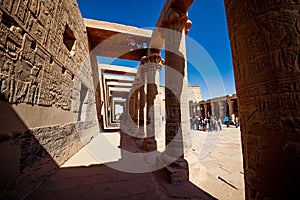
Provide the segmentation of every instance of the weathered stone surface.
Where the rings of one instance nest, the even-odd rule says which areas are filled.
[[[32,175],[38,180],[43,180],[44,173],[39,174],[39,169],[47,171],[48,165],[38,164],[47,159],[56,167],[63,163],[82,147],[81,137],[85,137],[87,134],[91,137],[87,130],[91,130],[98,125],[96,115],[94,85],[91,75],[88,40],[84,24],[76,0],[50,1],[33,0],[29,1],[16,0],[12,1],[5,0],[0,2],[0,106],[0,110],[6,115],[1,115],[0,132],[0,148],[8,147],[12,153],[8,162],[13,163],[12,168],[19,169],[10,175],[10,180],[6,180],[7,184],[1,181],[1,192],[16,183],[15,188],[27,183]],[[33,181],[24,192],[28,189],[36,187],[41,182]],[[0,177],[5,176],[5,171],[0,171]],[[21,174],[17,181],[16,178]]]
[[[294,1],[237,1],[225,1],[232,51],[239,108],[239,116],[241,120],[242,143],[243,147],[245,179],[246,199],[280,199],[299,198],[299,189],[295,186],[300,184],[300,175],[299,171],[300,165],[298,154],[300,142],[299,138],[300,100],[299,92],[300,78],[299,47],[300,37],[299,26],[300,22],[299,13],[300,1]]]

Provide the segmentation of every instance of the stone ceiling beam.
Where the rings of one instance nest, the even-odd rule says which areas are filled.
[[[113,81],[105,83],[109,86],[107,87],[118,87],[131,88],[132,87],[132,83],[126,83],[114,82]]]
[[[152,31],[131,26],[122,25],[120,24],[101,21],[89,19],[84,19],[85,26],[86,26],[91,46],[91,50],[93,50],[97,56],[101,56],[126,59],[131,60],[139,60],[146,55],[152,33]],[[129,40],[134,39],[137,45],[129,45]],[[144,43],[147,44],[147,48],[143,48]]]
[[[114,65],[104,64],[99,64],[99,68],[103,74],[104,73],[114,74],[130,76],[135,76],[137,72],[137,69],[128,67]]]
[[[127,76],[118,76],[108,75],[104,75],[104,78],[106,82],[110,82],[111,81],[116,82],[129,83],[133,83],[134,80],[135,79]]]

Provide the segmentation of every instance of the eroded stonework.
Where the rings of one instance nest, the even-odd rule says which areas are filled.
[[[5,155],[4,151],[1,156],[9,157],[7,162],[12,162],[16,164],[16,171],[9,174],[10,179],[5,183],[1,183],[0,194],[9,187],[17,188],[23,177],[25,181],[27,175],[29,176],[40,163],[46,158],[55,168],[63,163],[75,153],[92,137],[85,131],[98,126],[96,115],[95,103],[94,84],[91,79],[92,72],[90,63],[88,39],[82,17],[77,4],[76,0],[56,0],[52,1],[40,0],[0,0],[0,109],[6,116],[0,116],[0,147],[6,148],[6,146],[12,149],[12,155]],[[41,164],[42,173],[36,175],[42,180],[47,170],[42,168],[49,166]],[[36,182],[31,185],[28,190],[35,187]],[[81,141],[88,134],[86,141]],[[5,169],[0,176],[5,176]],[[14,179],[19,177],[18,182]]]
[[[239,107],[239,117],[241,121],[241,126],[244,160],[246,195],[246,199],[286,199],[299,197],[299,192],[295,185],[299,185],[299,161],[300,105],[299,83],[300,77],[300,19],[299,10],[300,2],[295,0],[278,0],[274,1],[260,0],[248,1],[225,1],[228,25],[230,36]]]
[[[50,1],[15,1],[12,5],[4,2],[2,2],[1,21],[0,33],[1,37],[0,45],[1,53],[1,66],[0,75],[1,79],[0,84],[2,98],[12,103],[24,103],[45,106],[55,106],[65,110],[71,110],[71,97],[74,77],[78,71],[81,62],[87,54],[87,41],[82,39],[82,34],[86,31],[83,23],[78,21],[81,17],[73,17],[68,15],[69,11],[78,10],[77,4],[73,5],[68,9],[64,6],[63,1]],[[67,47],[63,42],[64,33],[66,26],[70,27],[74,32],[76,39],[73,50],[69,51]]]

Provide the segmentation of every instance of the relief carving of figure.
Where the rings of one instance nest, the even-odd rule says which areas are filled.
[[[283,65],[287,72],[292,72],[296,71],[300,72],[300,62],[298,58],[300,53],[300,19],[299,17],[300,11],[296,14],[292,12],[282,10],[278,13],[274,14],[271,19],[267,19],[262,25],[263,28],[269,32],[275,34],[278,29],[281,28],[285,31],[285,35],[281,38],[277,38],[281,40],[278,44],[278,48],[281,50],[280,53],[282,55],[277,55],[279,64]]]
[[[22,29],[19,27],[11,26],[10,31],[9,38],[6,43],[7,49],[6,47],[6,52],[9,57],[13,60],[16,61],[18,58],[20,51],[20,47],[17,45],[20,45],[22,42]]]
[[[34,104],[35,103],[37,98],[36,97],[38,93],[38,81],[37,79],[39,74],[42,67],[41,63],[36,66],[33,66],[30,73],[30,81],[28,83],[28,87],[29,87],[25,98],[25,102],[30,104]]]
[[[7,100],[10,102],[12,102],[13,98],[15,82],[15,66],[12,61],[6,61],[0,73],[0,91],[1,93],[5,98]]]

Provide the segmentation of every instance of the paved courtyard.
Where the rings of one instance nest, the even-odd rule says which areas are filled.
[[[224,126],[221,132],[213,132],[191,131],[192,145],[185,150],[185,156],[189,163],[190,177],[190,181],[197,186],[214,197],[221,200],[240,200],[244,199],[244,187],[241,146],[240,133],[240,129],[233,126],[228,128]],[[111,132],[102,134],[93,139],[86,147],[81,150],[65,163],[62,168],[76,167],[81,166],[86,166],[111,162],[116,162],[122,158],[119,146],[120,144],[120,136],[119,132]],[[134,145],[130,140],[125,143],[131,143],[132,147]],[[98,153],[101,152],[110,152],[109,154],[105,153]]]
[[[192,131],[194,138],[191,148],[188,148],[185,155],[190,165],[190,181],[206,192],[219,199],[226,200],[240,200],[244,199],[244,185],[243,170],[241,146],[240,128],[236,128],[233,126],[228,127],[224,126],[221,132],[212,132]]]

